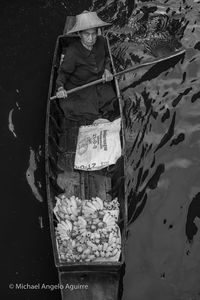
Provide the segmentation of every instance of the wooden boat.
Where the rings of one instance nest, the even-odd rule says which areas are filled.
[[[63,35],[59,36],[57,40],[53,60],[48,97],[46,120],[45,158],[46,176],[46,184],[48,205],[50,228],[55,264],[58,271],[62,299],[88,299],[102,300],[111,299],[119,299],[121,291],[121,275],[124,270],[124,264],[127,215],[127,205],[125,197],[124,182],[124,160],[122,155],[115,165],[98,171],[83,171],[75,170],[73,165],[76,146],[78,128],[82,123],[65,119],[58,100],[52,101],[49,99],[56,93],[55,88],[57,73],[62,55],[67,51],[67,46],[78,36],[66,36],[66,31],[72,27],[74,23],[74,17],[68,17],[66,23]],[[71,262],[61,260],[59,256],[56,240],[55,226],[56,220],[53,210],[56,202],[55,197],[64,191],[68,197],[74,195],[82,199],[89,199],[93,196],[97,196],[104,200],[117,197],[120,204],[120,215],[118,224],[121,232],[121,253],[119,261],[93,261],[87,262],[83,261]],[[121,98],[117,79],[115,77],[113,84],[120,104]],[[123,126],[122,125],[121,135],[122,151],[124,146]],[[84,289],[77,285],[88,285],[88,288]],[[111,58],[113,72],[115,72],[112,57]],[[120,106],[120,112],[122,111]]]

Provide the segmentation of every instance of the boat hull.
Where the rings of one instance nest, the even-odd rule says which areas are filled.
[[[119,295],[119,287],[120,277],[124,269],[125,247],[127,216],[127,205],[125,197],[124,182],[124,157],[122,156],[117,162],[115,166],[108,169],[93,172],[75,170],[73,165],[76,147],[78,127],[83,123],[65,119],[58,100],[51,101],[50,99],[55,93],[56,79],[61,57],[65,52],[69,44],[78,37],[62,35],[57,39],[53,61],[50,82],[48,97],[46,120],[45,151],[46,184],[49,215],[49,221],[55,264],[58,270],[59,277],[59,281],[62,287],[61,291],[62,299],[109,299],[118,299]],[[121,233],[121,255],[119,261],[115,262],[110,261],[92,262],[69,262],[61,261],[58,254],[55,229],[55,216],[53,212],[56,203],[54,197],[64,191],[69,197],[73,195],[82,199],[89,199],[93,196],[97,196],[103,199],[117,197],[120,204],[120,215],[119,226]],[[120,103],[119,87],[116,79],[113,84]],[[124,144],[123,128],[122,127],[121,134],[122,149]],[[74,288],[84,283],[88,288]]]

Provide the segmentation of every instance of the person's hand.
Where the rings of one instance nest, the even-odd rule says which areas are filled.
[[[67,98],[68,94],[67,96],[67,91],[62,87],[60,88],[59,88],[56,94],[56,97],[59,98]]]
[[[102,79],[105,81],[103,82],[112,81],[113,80],[113,76],[111,72],[107,69],[105,69],[104,73],[102,77]]]

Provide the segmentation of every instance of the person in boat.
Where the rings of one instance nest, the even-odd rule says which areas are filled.
[[[72,29],[67,34],[77,33],[79,38],[77,39],[68,46],[63,60],[59,68],[56,84],[57,86],[57,91],[56,95],[60,100],[60,105],[64,113],[66,118],[70,119],[89,120],[94,120],[100,118],[105,118],[112,120],[119,114],[116,94],[111,83],[113,76],[110,69],[110,59],[106,39],[98,33],[99,28],[110,25],[109,23],[104,22],[97,16],[96,12],[92,12],[84,11],[84,12],[76,16],[76,22]],[[68,95],[67,91],[74,88],[101,78],[103,78],[103,83],[88,87]]]

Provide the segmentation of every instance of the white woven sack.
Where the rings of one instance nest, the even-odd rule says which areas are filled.
[[[112,122],[103,123],[99,124],[94,124],[87,126],[81,126],[79,129],[78,139],[77,143],[75,159],[74,168],[76,169],[88,171],[99,170],[108,166],[116,163],[117,159],[121,156],[121,148],[120,135],[121,121],[120,117]]]

